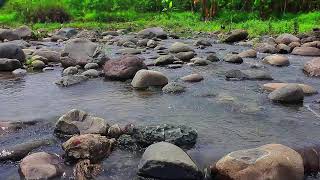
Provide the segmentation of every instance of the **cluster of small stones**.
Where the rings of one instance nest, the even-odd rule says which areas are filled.
[[[199,39],[192,45],[177,41],[167,48],[160,43],[163,39],[179,37],[173,35],[169,35],[161,28],[149,28],[141,31],[128,38],[121,38],[121,35],[129,33],[125,30],[103,32],[85,31],[78,32],[75,28],[63,28],[41,40],[65,45],[63,51],[41,48],[41,43],[34,45],[30,40],[34,39],[31,29],[25,26],[14,30],[6,29],[0,29],[0,64],[0,71],[10,71],[16,76],[24,76],[29,71],[44,71],[53,70],[56,65],[64,68],[60,79],[55,82],[58,86],[65,87],[77,84],[92,78],[103,77],[109,80],[124,81],[132,79],[131,84],[134,89],[143,90],[153,87],[161,87],[164,93],[181,93],[187,90],[186,84],[199,82],[205,80],[202,74],[192,74],[182,77],[177,81],[171,81],[164,73],[152,70],[151,66],[158,66],[175,69],[185,66],[204,66],[211,65],[219,61],[235,64],[242,64],[248,58],[256,58],[258,53],[282,54],[265,56],[260,62],[268,66],[286,67],[290,65],[290,59],[283,54],[288,54],[307,56],[316,56],[304,65],[303,70],[310,76],[320,76],[320,42],[319,31],[315,30],[313,35],[299,37],[289,34],[282,34],[276,38],[268,37],[262,37],[253,49],[247,50],[238,54],[231,53],[222,58],[213,52],[206,57],[198,57],[195,47],[202,49],[212,46],[211,42],[206,39]],[[210,177],[223,180],[267,179],[278,180],[282,179],[302,180],[305,173],[319,171],[319,166],[307,151],[295,150],[282,144],[270,144],[252,149],[236,151],[225,156],[205,170],[200,169],[185,151],[180,148],[186,145],[194,145],[197,137],[196,131],[187,127],[177,127],[168,125],[146,128],[148,136],[144,136],[143,130],[137,129],[132,125],[121,126],[117,124],[112,124],[101,118],[93,116],[81,110],[72,110],[59,118],[56,124],[55,134],[59,137],[68,139],[61,145],[65,153],[61,156],[44,152],[29,154],[32,150],[47,144],[43,141],[27,143],[12,149],[4,149],[0,154],[0,160],[20,160],[20,172],[25,179],[48,179],[62,176],[64,172],[65,161],[75,163],[73,176],[77,179],[89,179],[99,174],[101,170],[100,162],[111,154],[117,143],[126,147],[133,146],[144,152],[138,167],[137,179],[174,179],[198,180]],[[316,94],[317,90],[309,85],[298,83],[268,83],[263,85],[263,89],[271,93],[267,96],[272,102],[283,103],[303,103],[304,96]],[[225,73],[226,80],[273,80],[270,73],[262,69],[260,64],[253,64],[246,70],[234,69]],[[222,42],[231,43],[237,42],[241,45],[253,44],[254,40],[247,42],[248,34],[245,30],[236,30],[222,36]],[[100,44],[105,44],[122,46],[118,53],[123,55],[119,58],[110,58]],[[150,64],[145,64],[143,58],[138,56],[147,49],[153,49],[160,55]],[[0,124],[6,130],[13,130],[20,127],[10,124]],[[320,153],[317,148],[311,147],[312,152]],[[154,133],[167,134],[170,139]],[[169,128],[173,128],[175,133],[170,133]],[[146,143],[141,147],[137,146]]]

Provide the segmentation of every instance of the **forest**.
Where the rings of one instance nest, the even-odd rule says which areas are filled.
[[[130,26],[134,29],[161,24],[166,28],[178,31],[212,31],[224,29],[246,28],[254,35],[258,35],[267,33],[273,34],[298,31],[293,26],[298,23],[300,32],[310,31],[315,24],[320,24],[320,2],[317,0],[57,0],[53,1],[49,0],[1,0],[0,23],[3,25],[16,26],[22,23],[30,23],[35,29],[42,28],[54,29],[59,27],[61,23],[67,24],[70,23],[74,26],[86,28],[107,28],[114,29],[120,27]]]

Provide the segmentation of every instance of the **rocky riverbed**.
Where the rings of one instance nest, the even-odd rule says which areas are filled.
[[[311,159],[318,154],[320,119],[319,89],[320,63],[319,30],[309,34],[296,36],[285,34],[278,37],[263,37],[249,40],[247,31],[238,30],[229,34],[209,33],[196,33],[190,38],[179,38],[158,28],[146,29],[137,33],[124,30],[101,32],[65,28],[49,34],[44,39],[35,39],[30,29],[24,27],[13,30],[0,30],[0,78],[0,157],[0,175],[6,179],[19,179],[24,176],[30,179],[41,176],[56,178],[89,178],[93,176],[97,179],[143,179],[147,178],[162,179],[202,179],[210,176],[222,179],[227,177],[237,179],[236,177],[247,178],[253,172],[268,172],[263,164],[269,161],[276,161],[281,165],[286,164],[295,179],[317,179],[309,175],[318,171],[320,167]],[[257,159],[267,156],[267,160],[259,161],[262,167],[250,167],[247,174],[238,175],[236,171],[238,164],[230,164],[233,159],[248,157]],[[293,177],[283,177],[280,170],[274,167],[272,171],[280,173],[272,179]],[[39,168],[39,173],[31,172],[31,168]],[[162,163],[172,168],[162,169]],[[45,172],[35,163],[47,168]],[[290,157],[292,161],[287,162],[283,157]],[[177,175],[168,176],[173,170]],[[264,177],[263,173],[254,175]],[[283,145],[275,145],[270,143],[278,143]],[[278,152],[284,152],[281,156]]]

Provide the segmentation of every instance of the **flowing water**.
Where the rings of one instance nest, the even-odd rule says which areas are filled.
[[[261,61],[259,60],[267,54],[259,54],[259,59],[245,59],[245,63],[238,65],[219,62],[203,67],[190,67],[185,65],[179,69],[168,69],[164,67],[149,67],[162,72],[172,81],[179,81],[179,77],[198,72],[204,76],[204,81],[197,83],[186,83],[187,92],[177,95],[164,94],[158,89],[146,91],[137,91],[132,89],[129,82],[117,82],[107,81],[102,78],[93,79],[78,85],[65,88],[61,88],[54,84],[54,81],[61,77],[61,68],[55,66],[55,70],[42,73],[29,74],[23,78],[17,79],[7,74],[0,74],[0,120],[5,121],[19,121],[40,120],[39,124],[9,135],[0,136],[0,146],[9,146],[32,139],[48,136],[52,136],[54,123],[60,115],[74,108],[81,109],[112,122],[122,124],[131,123],[141,125],[158,124],[162,123],[181,124],[191,126],[197,130],[199,135],[195,147],[187,151],[200,167],[206,167],[230,151],[254,147],[269,143],[282,143],[288,145],[293,145],[310,141],[315,142],[320,135],[320,126],[319,107],[312,101],[319,99],[319,95],[306,97],[303,105],[286,106],[272,103],[267,98],[268,93],[262,91],[261,85],[268,82],[297,82],[311,85],[320,91],[320,79],[307,77],[302,71],[303,64],[312,58],[288,55],[291,63],[290,67],[273,67],[266,65],[266,70],[270,71],[275,81],[225,81],[224,72],[231,69],[249,69],[248,63]],[[141,154],[138,154],[117,150],[103,162],[104,171],[98,179],[104,179],[119,180],[132,179],[135,175]],[[222,44],[216,44],[204,50],[197,49],[198,56],[205,58],[208,52],[215,52],[222,57],[227,53],[234,52],[240,52],[249,48],[245,47]],[[0,165],[1,179],[19,179],[17,163],[7,163]],[[61,147],[57,144],[39,149],[59,154],[63,153]],[[148,50],[140,56],[146,57],[146,63],[153,61],[149,58],[155,55],[154,51]],[[110,46],[110,56],[115,56],[119,47]],[[174,40],[167,40],[162,42],[169,46]],[[193,40],[179,40],[191,44]]]

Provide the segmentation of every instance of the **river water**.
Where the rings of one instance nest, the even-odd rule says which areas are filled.
[[[320,79],[307,77],[302,71],[303,64],[313,58],[288,55],[291,65],[287,67],[273,67],[266,65],[265,70],[270,71],[275,81],[225,81],[224,72],[231,69],[249,69],[248,63],[257,62],[268,54],[259,54],[257,59],[245,59],[245,63],[238,65],[219,62],[203,67],[192,67],[184,65],[181,69],[168,69],[164,67],[150,67],[150,69],[161,71],[172,81],[180,81],[178,78],[195,72],[204,76],[204,81],[197,83],[186,83],[187,88],[186,92],[178,95],[163,94],[160,89],[156,89],[145,91],[137,91],[131,88],[130,82],[117,82],[107,81],[102,78],[93,79],[78,85],[62,89],[53,83],[60,78],[62,69],[56,66],[54,71],[29,74],[23,78],[17,79],[7,74],[0,74],[0,121],[27,121],[36,119],[40,121],[38,125],[20,131],[16,133],[0,137],[0,146],[8,146],[29,140],[46,136],[52,136],[54,123],[59,116],[74,108],[81,109],[114,123],[124,124],[129,123],[145,125],[165,123],[190,125],[197,130],[199,135],[195,147],[187,151],[200,167],[205,167],[229,152],[246,148],[250,148],[269,143],[282,143],[288,145],[293,145],[308,142],[316,142],[320,134],[320,119],[317,115],[320,109],[313,101],[320,98],[319,95],[306,97],[303,105],[286,106],[272,103],[267,98],[268,93],[262,91],[261,85],[270,82],[297,82],[311,85],[320,90]],[[110,157],[103,162],[104,171],[98,179],[106,179],[117,180],[132,179],[135,175],[141,154],[115,150]],[[249,47],[220,44],[216,44],[204,50],[197,49],[198,56],[205,57],[208,52],[215,52],[222,57],[227,53],[243,51]],[[18,164],[12,163],[0,164],[1,179],[19,179],[18,170]],[[48,147],[44,147],[40,150],[62,154],[61,147],[57,144]],[[148,50],[140,56],[146,57],[146,63],[151,62],[155,52]],[[109,46],[111,57],[117,56],[116,53],[119,47]],[[174,40],[167,40],[162,42],[168,47]],[[179,40],[191,44],[193,40]]]

